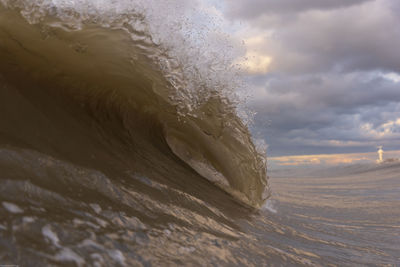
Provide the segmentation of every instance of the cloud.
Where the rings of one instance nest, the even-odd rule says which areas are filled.
[[[329,165],[346,164],[350,164],[358,162],[373,161],[372,158],[376,158],[376,153],[354,153],[350,154],[333,154],[329,155],[325,154],[321,155],[313,155],[291,156],[273,157],[269,158],[270,162],[280,166],[290,166],[313,165],[319,165],[324,164]]]
[[[235,1],[226,1],[228,11],[227,12],[230,17],[245,19],[252,19],[257,18],[263,15],[268,14],[296,13],[303,12],[309,10],[325,10],[341,8],[359,4],[365,2],[372,0],[323,0],[325,1],[317,0],[295,0],[297,1],[289,0],[237,0]]]
[[[249,32],[246,28],[242,33],[245,40],[250,40],[248,49],[256,51],[260,56],[270,56],[272,63],[268,71],[277,72],[284,72],[296,74],[335,71],[347,72],[352,71],[367,71],[379,69],[386,72],[400,73],[400,54],[397,49],[400,45],[400,33],[395,25],[400,25],[400,16],[389,2],[381,0],[382,1],[368,1],[363,4],[340,9],[314,10],[302,13],[295,17],[278,16],[281,20],[271,23],[271,16],[277,16],[276,14],[270,16],[268,12],[262,17],[248,21],[253,29]],[[263,38],[263,42],[251,43],[255,35],[258,39]]]
[[[399,125],[400,103],[400,84],[384,78],[379,73],[361,72],[348,74],[334,73],[319,75],[283,76],[254,76],[252,83],[258,86],[257,91],[263,91],[263,93],[256,92],[251,105],[257,112],[252,130],[258,137],[263,136],[269,145],[269,151],[276,155],[324,153],[338,152],[367,151],[375,148],[379,144],[395,148],[400,146],[400,129]]]
[[[376,162],[377,158],[377,152],[370,152],[366,153],[359,153],[337,154],[328,154],[312,155],[290,156],[272,157],[268,158],[271,165],[278,166],[307,166],[330,165],[342,165],[360,163],[372,163]],[[384,155],[386,159],[393,158],[400,158],[400,151],[384,151]]]
[[[284,155],[325,153],[364,152],[374,150],[377,145],[382,145],[395,149],[400,149],[400,132],[397,124],[400,112],[400,54],[398,50],[400,43],[400,2],[395,0],[356,1],[328,0],[330,1],[304,0],[293,1],[285,0],[239,0],[237,1],[225,1],[225,15],[234,22],[240,20],[243,25],[236,30],[235,35],[243,40],[247,48],[247,61],[243,64],[252,90],[251,106],[257,113],[252,131],[257,138],[265,138],[269,147],[268,151],[271,156]]]

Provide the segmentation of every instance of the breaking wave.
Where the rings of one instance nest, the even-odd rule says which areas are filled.
[[[265,157],[257,151],[246,125],[238,114],[239,99],[235,95],[236,89],[241,86],[233,55],[223,44],[227,36],[214,30],[211,25],[196,25],[196,21],[188,19],[187,12],[198,12],[195,17],[206,15],[187,7],[189,1],[168,2],[136,1],[95,1],[37,0],[33,1],[13,0],[0,0],[0,79],[2,112],[0,134],[1,143],[7,147],[22,147],[69,161],[90,162],[91,167],[110,165],[118,165],[117,161],[125,161],[129,153],[136,155],[129,163],[134,171],[148,177],[154,172],[174,176],[173,181],[189,184],[187,166],[225,191],[242,203],[255,208],[260,208],[269,196]]]

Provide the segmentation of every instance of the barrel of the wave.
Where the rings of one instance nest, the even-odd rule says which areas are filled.
[[[236,115],[223,117],[218,120],[218,114],[209,114],[202,116],[190,117],[178,123],[174,123],[166,127],[166,140],[173,152],[202,176],[232,195],[235,199],[244,204],[256,209],[261,208],[270,195],[268,185],[265,160],[264,156],[258,153],[253,143],[248,130],[240,121]],[[221,123],[222,119],[226,123],[229,119],[229,124]]]

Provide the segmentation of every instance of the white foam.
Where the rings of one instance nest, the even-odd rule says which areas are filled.
[[[104,264],[104,260],[103,258],[100,254],[96,253],[94,253],[90,255],[91,259],[94,261],[93,264],[94,267],[100,267],[106,265]]]
[[[49,225],[45,225],[42,229],[42,233],[44,237],[48,239],[54,246],[59,247],[59,239],[56,233],[52,231],[51,226]]]
[[[31,223],[35,221],[35,218],[33,217],[24,217],[23,219],[23,223]]]
[[[99,218],[95,217],[94,218],[99,225],[104,228],[108,226],[108,223],[105,221]]]
[[[195,252],[193,251],[197,250],[193,247],[181,247],[178,249],[179,253],[183,254]]]
[[[113,260],[114,260],[123,266],[126,266],[125,259],[125,258],[121,251],[117,250],[112,250],[108,252],[108,253]]]
[[[62,247],[59,240],[58,235],[52,230],[50,225],[45,225],[42,229],[42,233],[44,237],[48,240],[56,247],[62,249],[54,256],[54,260],[59,261],[71,261],[75,262],[77,266],[83,266],[85,262],[84,259],[77,254],[72,250],[70,248]]]
[[[167,229],[166,229],[162,232],[165,232],[163,233],[167,235],[167,236],[171,235],[171,231]]]
[[[91,203],[93,204],[90,204],[90,206],[98,215],[102,210],[102,208],[100,207],[101,206],[95,203]]]
[[[83,266],[85,262],[84,259],[77,254],[75,252],[68,248],[63,248],[54,258],[55,260],[60,261],[71,261],[75,262],[78,266]]]
[[[18,205],[8,202],[2,202],[3,207],[8,211],[11,213],[16,214],[22,213],[25,211],[18,206]]]
[[[101,250],[105,250],[104,246],[103,246],[100,244],[90,239],[85,239],[85,240],[81,242],[82,243],[77,246],[82,247],[91,247],[96,248]]]
[[[75,218],[74,218],[72,222],[73,222],[74,226],[86,225],[96,229],[98,229],[101,227],[97,225],[88,221],[83,221],[79,219]]]
[[[274,206],[274,201],[272,200],[267,200],[264,205],[263,204],[262,210],[266,210],[273,213],[277,213],[277,209]]]

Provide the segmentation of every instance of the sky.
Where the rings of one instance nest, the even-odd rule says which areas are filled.
[[[375,152],[377,146],[383,145],[384,150],[400,150],[400,1],[396,0],[230,0],[219,1],[208,0],[208,2],[223,19],[225,24],[235,39],[243,41],[247,60],[244,64],[245,78],[251,89],[249,105],[256,113],[252,129],[255,137],[264,139],[268,146],[268,155],[274,158],[295,155],[335,154]]]
[[[332,154],[299,155],[268,157],[268,167],[270,167],[274,170],[284,169],[288,169],[302,167],[308,168],[319,167],[325,168],[328,167],[333,167],[358,164],[369,164],[374,163],[379,164],[377,152],[365,152],[361,153],[354,153]],[[400,159],[400,150],[393,150],[391,151],[384,151],[383,155],[383,159],[390,163],[390,159]],[[397,165],[400,161],[395,161]]]

